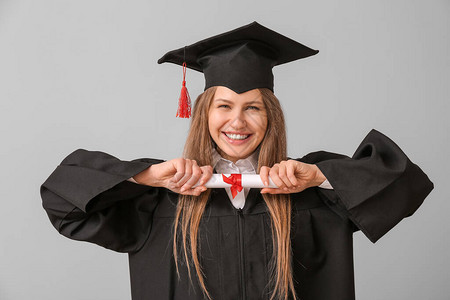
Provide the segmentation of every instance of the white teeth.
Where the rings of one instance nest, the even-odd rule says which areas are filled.
[[[231,139],[237,140],[241,140],[245,139],[250,135],[245,135],[233,134],[229,134],[225,133],[227,137],[229,137]]]

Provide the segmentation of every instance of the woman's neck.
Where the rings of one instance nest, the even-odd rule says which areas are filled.
[[[255,152],[258,152],[259,148],[259,147],[253,152],[245,157],[233,157],[228,155],[219,148],[217,146],[216,150],[222,158],[226,159],[234,163],[235,165],[238,160],[246,159],[251,156],[254,155]]]

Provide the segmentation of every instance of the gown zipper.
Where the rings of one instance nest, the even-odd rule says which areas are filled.
[[[244,219],[242,207],[237,210],[238,223],[239,239],[239,253],[240,273],[240,277],[242,296],[242,300],[246,299],[245,275],[244,253],[244,245],[243,224]]]

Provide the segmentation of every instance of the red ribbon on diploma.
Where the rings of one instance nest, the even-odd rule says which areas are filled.
[[[227,177],[223,174],[222,173],[223,179],[223,181],[226,183],[231,184],[231,187],[230,187],[233,199],[234,199],[238,192],[241,192],[243,188],[242,186],[241,179],[241,174],[231,174],[229,175],[231,176]]]

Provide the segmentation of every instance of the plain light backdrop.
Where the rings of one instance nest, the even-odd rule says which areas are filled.
[[[450,0],[312,1],[195,1],[39,0],[0,0],[0,58],[1,204],[0,215],[0,300],[44,299],[49,300],[113,300],[130,299],[129,273],[127,255],[115,253],[95,245],[70,240],[60,235],[51,225],[41,204],[39,187],[66,155],[78,148],[103,151],[125,160],[143,157],[170,159],[180,156],[189,125],[189,120],[174,118],[181,86],[182,69],[174,64],[157,65],[156,61],[166,52],[255,21],[320,51],[318,55],[274,68],[276,94],[282,103],[287,121],[289,156],[298,158],[312,151],[325,150],[351,156],[369,131],[375,128],[394,140],[413,162],[419,165],[435,184],[435,188],[413,216],[404,220],[374,245],[360,232],[354,234],[356,297],[363,300],[394,299],[398,300],[449,299],[450,289],[449,211],[450,205],[447,173],[449,169],[450,29]],[[204,88],[203,74],[188,69],[187,84],[193,101]]]

